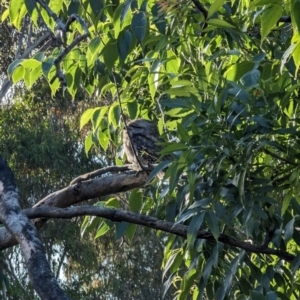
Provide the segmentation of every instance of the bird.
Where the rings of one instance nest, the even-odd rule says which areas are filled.
[[[123,132],[123,143],[124,151],[126,155],[128,162],[132,164],[132,169],[139,171],[150,166],[159,162],[160,152],[162,148],[158,143],[162,141],[159,134],[158,128],[155,122],[149,120],[141,119],[136,119],[127,123],[127,125]],[[135,149],[133,151],[132,145]]]

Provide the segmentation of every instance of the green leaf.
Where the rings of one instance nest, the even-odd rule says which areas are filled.
[[[108,135],[104,132],[100,130],[99,129],[98,136],[98,137],[100,145],[104,150],[105,152],[107,149],[109,144],[109,140],[110,140]]]
[[[209,18],[216,12],[221,8],[225,1],[226,0],[216,0],[214,1],[213,1],[208,11],[208,18]]]
[[[119,208],[120,207],[120,203],[118,199],[116,198],[112,198],[108,199],[105,203],[105,207]]]
[[[284,232],[284,239],[286,243],[292,238],[294,231],[294,225],[295,219],[293,218],[286,224]]]
[[[31,71],[30,73],[31,70],[29,69],[24,69],[24,81],[27,88],[30,89],[31,85],[30,76]]]
[[[219,234],[219,227],[218,220],[214,212],[210,210],[207,212],[206,213],[205,218],[209,228],[211,232],[215,239],[216,240],[218,240]]]
[[[99,37],[96,37],[92,39],[89,44],[87,54],[87,62],[88,66],[91,66],[95,61],[98,56],[99,52],[100,46],[101,41]]]
[[[80,121],[80,130],[90,121],[94,113],[95,108],[90,108],[92,109],[87,109],[82,115]]]
[[[32,14],[35,9],[35,5],[34,0],[25,0],[25,5],[28,12],[29,16],[31,16],[32,19]]]
[[[104,4],[102,0],[89,0],[90,5],[92,10],[96,17],[97,16],[98,16],[103,8],[104,8]]]
[[[177,271],[181,264],[183,260],[184,255],[184,251],[181,250],[183,249],[175,249],[177,250],[173,250],[173,252],[169,257],[166,263],[165,264],[162,277],[164,278],[169,270],[171,274],[172,274]]]
[[[139,111],[139,106],[137,102],[138,101],[130,101],[132,102],[127,102],[127,108],[129,115],[130,119],[136,119]]]
[[[243,62],[235,64],[231,66],[225,71],[224,76],[227,80],[236,81],[237,81],[244,75],[255,67],[255,63],[253,62],[247,61],[243,61]]]
[[[146,29],[147,23],[146,14],[143,12],[141,11],[139,12],[133,16],[131,25],[131,29],[133,33],[137,39],[139,43],[142,43],[146,33]]]
[[[257,291],[253,290],[251,292],[251,299],[256,300],[266,300],[266,299],[263,294]]]
[[[123,237],[128,227],[129,223],[127,222],[121,221],[123,222],[117,222],[116,225],[116,238],[117,240]]]
[[[245,178],[247,173],[247,169],[244,169],[246,170],[242,170],[244,171],[238,175],[238,184],[239,194],[242,200],[242,202],[244,202],[245,196],[244,188],[245,186]]]
[[[135,190],[131,191],[129,198],[129,207],[131,211],[138,212],[141,210],[142,206],[142,199],[143,199],[141,191],[138,189],[133,189]]]
[[[178,74],[179,71],[180,61],[177,57],[175,53],[171,50],[167,51],[167,58],[168,58],[166,62],[166,71],[169,73],[174,74]],[[187,80],[179,80],[175,79],[177,80],[171,81],[171,83],[173,88],[175,88],[183,86],[192,86],[192,82],[191,82]]]
[[[300,1],[294,0],[296,1],[291,1],[291,7],[292,5],[290,12],[293,23],[293,26],[295,23],[298,30],[299,33],[300,31]]]
[[[9,76],[11,76],[16,68],[21,64],[21,61],[22,63],[24,59],[18,59],[14,61],[9,65],[9,66],[7,71]]]
[[[116,128],[117,128],[120,120],[120,108],[118,104],[116,103],[115,103],[109,108],[108,117],[108,122],[114,126]]]
[[[269,5],[273,2],[275,1],[265,0],[255,0],[251,3],[249,4],[251,5],[250,8],[252,9],[256,7],[267,5]]]
[[[122,8],[121,13],[120,19],[121,21],[121,25],[122,25],[126,17],[131,5],[132,1],[133,0],[126,0]]]
[[[87,234],[90,233],[95,230],[95,229],[99,224],[101,219],[99,217],[91,216],[93,217],[87,216],[86,216],[81,226],[81,237],[82,237]]]
[[[41,64],[40,66],[31,70],[30,75],[30,83],[29,88],[33,85],[42,74],[42,69]]]
[[[91,148],[93,144],[93,140],[92,139],[93,135],[91,131],[85,139],[85,152],[88,157],[88,153]]]
[[[9,11],[9,7],[8,9],[5,9],[2,14],[1,19],[2,24],[7,18],[8,18],[10,10]]]
[[[11,23],[14,24],[19,30],[18,26],[20,15],[20,11],[24,3],[24,1],[22,0],[11,0],[9,3],[9,15]]]
[[[160,7],[159,3],[156,2],[152,7],[151,11],[153,15],[154,16],[153,21],[158,30],[161,34],[165,35],[166,31],[167,24],[165,18],[164,14],[160,13]]]
[[[182,143],[173,143],[164,148],[161,152],[161,154],[169,154],[176,151],[187,150],[188,147],[184,144]]]
[[[180,288],[181,286],[182,293],[178,299],[179,300],[184,300],[188,298],[188,295],[190,291],[191,286],[194,284],[195,277],[198,275],[197,271],[193,268],[194,269],[189,269],[189,271],[184,274],[181,284]]]
[[[20,63],[24,68],[33,69],[39,67],[42,63],[39,61],[35,59],[27,59],[25,60],[24,60]]]
[[[51,84],[50,82],[51,93],[52,98],[56,93],[60,87],[61,86],[60,82],[58,78],[56,78]]]
[[[128,56],[132,39],[132,35],[130,31],[126,30],[127,31],[123,32],[119,35],[117,45],[118,45],[118,49],[121,61],[125,61],[126,57]]]
[[[289,190],[286,194],[283,201],[281,211],[281,215],[285,215],[284,214],[288,207],[293,196],[293,191],[291,190]]]
[[[129,224],[126,230],[126,234],[130,241],[131,240],[132,240],[136,231],[137,227],[137,225],[135,224]]]
[[[201,214],[193,216],[193,217],[188,227],[187,234],[187,247],[190,248],[194,247],[194,245],[197,235],[198,231],[200,228],[203,222],[205,214],[205,212],[201,213]]]
[[[114,64],[118,58],[119,56],[118,49],[116,43],[116,41],[112,40],[110,40],[105,46],[102,51],[101,54],[103,57],[104,62],[108,70],[110,70],[113,68]]]
[[[156,166],[155,167],[150,173],[147,179],[147,183],[148,183],[162,171],[171,164],[170,163],[169,161],[163,161]]]
[[[278,21],[282,14],[282,5],[283,4],[279,3],[268,7],[263,13],[261,17],[261,22],[262,24],[261,29],[262,35],[261,42],[263,42],[263,41],[269,33],[276,25]]]
[[[63,5],[63,1],[59,0],[51,0],[49,3],[49,7],[55,14],[59,14],[61,12]]]
[[[109,107],[107,106],[101,106],[103,107],[96,108],[94,109],[92,121],[93,123],[93,130],[95,131],[99,127],[102,122],[105,115]]]
[[[99,229],[98,229],[94,239],[96,239],[102,236],[107,233],[110,229],[110,228],[107,224],[107,223],[103,221],[102,224],[101,224]]]
[[[222,28],[236,28],[235,26],[229,23],[224,20],[220,19],[209,19],[208,21],[207,19],[207,24]]]
[[[300,42],[298,42],[294,48],[292,54],[292,56],[296,65],[296,73],[299,69],[300,65]],[[299,8],[300,10],[300,6],[299,4]]]
[[[45,76],[48,77],[50,71],[53,66],[54,68],[54,64],[55,58],[51,57],[50,57],[46,59],[44,59],[46,60],[42,62],[42,71]]]
[[[179,123],[177,123],[177,131],[180,136],[182,141],[187,142],[189,142],[190,138],[188,131]]]
[[[242,84],[248,89],[255,87],[257,87],[259,84],[259,82],[261,74],[259,70],[252,70],[244,75],[241,79]]]
[[[14,84],[21,80],[23,78],[24,74],[24,67],[20,65],[14,70],[14,71],[12,75],[12,80]]]

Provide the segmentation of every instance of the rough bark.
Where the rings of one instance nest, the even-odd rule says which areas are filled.
[[[60,287],[52,273],[46,259],[44,247],[38,235],[38,233],[35,227],[27,217],[20,207],[18,199],[18,190],[16,186],[13,174],[3,158],[0,155],[0,219],[11,234],[20,245],[26,262],[31,282],[38,295],[44,300],[65,299],[69,299],[69,298]]]

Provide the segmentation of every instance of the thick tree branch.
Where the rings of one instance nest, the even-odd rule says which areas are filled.
[[[77,183],[91,179],[109,172],[122,172],[130,170],[130,168],[129,167],[125,165],[126,166],[111,166],[96,170],[89,173],[87,173],[83,175],[81,175],[71,181],[70,185],[73,185]]]
[[[122,210],[91,206],[85,205],[86,206],[71,207],[64,209],[58,208],[42,207],[27,209],[24,211],[29,218],[43,218],[41,217],[49,218],[71,218],[77,216],[84,216],[86,215],[102,217],[110,220],[116,222],[126,221],[127,222],[140,225],[174,234],[185,239],[187,238],[187,234],[188,226],[165,221],[149,216],[133,212]],[[273,249],[268,247],[267,244],[259,245],[253,244],[239,240],[226,234],[220,234],[218,241],[228,245],[242,249],[249,252],[260,254],[274,255],[284,260],[291,261],[295,258],[295,256],[285,251]],[[199,230],[197,236],[200,239],[215,240],[213,236],[209,231]]]
[[[3,158],[0,155],[0,219],[15,238],[21,246],[27,266],[31,282],[38,295],[43,299],[63,299],[70,299],[59,286],[51,271],[45,255],[45,251],[36,229],[21,209],[18,200],[18,193],[13,174]]]
[[[135,188],[144,186],[149,175],[145,172],[130,171],[126,173],[112,175],[81,182],[66,187],[47,196],[36,204],[34,207],[48,206],[64,208],[89,199],[98,198],[109,195],[127,191]],[[18,243],[14,237],[4,228],[0,228],[0,250],[8,248],[17,244]],[[39,229],[45,223],[46,219],[37,219],[32,222]]]
[[[114,171],[116,167],[111,167],[95,171],[75,179],[76,184],[73,184],[44,198],[31,209],[27,209],[26,212],[30,218],[35,218],[34,223],[38,229],[45,223],[45,218],[70,218],[75,216],[88,215],[93,215],[103,217],[118,222],[125,221],[165,231],[186,238],[187,230],[186,226],[163,221],[156,218],[138,214],[132,212],[88,206],[83,206],[65,209],[61,209],[92,198],[100,197],[130,190],[137,187],[141,187],[146,183],[148,175],[144,172],[137,173],[133,171],[127,173],[113,175],[86,181],[81,181],[98,175],[103,174],[109,170]],[[275,255],[282,259],[290,261],[294,260],[294,256],[285,251],[282,251],[270,248],[266,244],[262,245],[255,245],[236,239],[225,234],[221,234],[218,240],[224,243],[253,253],[270,254]],[[0,250],[10,247],[18,243],[4,228],[0,232]],[[214,240],[212,233],[205,231],[199,231],[197,238]]]

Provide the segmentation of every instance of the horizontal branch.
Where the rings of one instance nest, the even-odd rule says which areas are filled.
[[[144,186],[149,175],[145,172],[140,172],[130,171],[124,173],[101,177],[86,181],[79,182],[73,185],[68,186],[47,196],[36,204],[33,207],[58,207],[63,208],[91,199],[100,198],[109,195],[128,191],[140,187]],[[0,228],[0,251],[18,244],[16,240],[5,228]],[[45,224],[46,220],[38,218],[33,221],[34,225],[39,229]]]
[[[187,238],[187,234],[188,226],[165,221],[149,216],[133,212],[123,210],[100,207],[85,205],[86,206],[71,207],[63,209],[59,208],[42,207],[27,209],[24,211],[29,218],[67,218],[67,219],[78,216],[83,216],[88,215],[101,217],[116,222],[121,222],[123,221],[148,227],[154,229],[174,234],[185,239]],[[218,240],[218,241],[231,246],[242,249],[248,252],[260,254],[274,255],[287,261],[291,261],[296,257],[286,251],[278,250],[267,247],[267,245],[257,245],[242,241],[225,234],[220,234]],[[215,240],[213,236],[209,231],[199,230],[197,236],[200,239]]]
[[[109,172],[122,172],[130,170],[129,166],[125,165],[126,166],[110,166],[99,169],[85,174],[79,176],[71,181],[70,185],[73,185],[77,183],[91,179]]]

